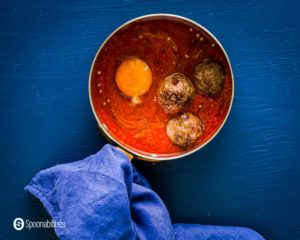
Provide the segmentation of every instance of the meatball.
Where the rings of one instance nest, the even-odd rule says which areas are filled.
[[[210,96],[215,96],[219,94],[223,88],[225,77],[224,71],[221,65],[217,62],[213,60],[204,60],[204,61],[196,66],[194,73],[194,83],[197,89],[201,91],[203,93]]]
[[[179,146],[183,148],[186,148],[192,145],[197,139],[197,138],[203,134],[202,124],[199,118],[190,113],[184,113],[179,116],[170,120],[167,124],[166,128],[166,132],[169,138],[174,144]]]
[[[183,111],[186,106],[195,95],[195,89],[190,79],[181,73],[174,73],[167,77],[166,77],[158,89],[158,97],[159,103],[165,112],[171,114],[177,113]]]

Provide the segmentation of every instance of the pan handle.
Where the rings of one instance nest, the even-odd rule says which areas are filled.
[[[119,150],[125,154],[128,158],[131,161],[134,157],[134,155],[133,155],[122,148],[118,146],[115,146],[115,143],[113,143],[113,142],[106,134],[102,129],[100,126],[101,125],[98,125],[100,132],[102,135],[103,136],[104,136],[107,141],[113,145]]]
[[[130,153],[123,149],[117,146],[115,147],[122,152],[127,156],[130,161],[132,160],[134,156]]]

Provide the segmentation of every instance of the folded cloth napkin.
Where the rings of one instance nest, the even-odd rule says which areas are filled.
[[[168,211],[161,199],[151,188],[148,182],[133,166],[125,154],[111,145],[107,144],[97,153],[81,161],[58,165],[38,173],[25,188],[39,199],[55,222],[64,222],[64,227],[55,227],[56,234],[61,239],[97,240],[104,239],[127,239],[176,240],[194,240],[263,240],[264,238],[254,231],[246,228],[236,227],[226,227],[208,226],[196,224],[172,224]]]

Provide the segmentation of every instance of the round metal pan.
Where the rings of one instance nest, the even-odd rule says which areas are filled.
[[[227,54],[221,44],[212,33],[202,26],[196,22],[192,20],[178,15],[168,14],[149,14],[151,15],[146,15],[135,18],[123,24],[110,34],[102,44],[96,54],[92,63],[89,76],[89,97],[92,110],[95,117],[98,123],[101,132],[107,140],[116,145],[127,154],[130,158],[134,157],[142,160],[151,161],[159,161],[176,159],[187,156],[197,151],[207,145],[220,131],[224,125],[227,119],[231,109],[233,101],[234,93],[234,78],[232,68]],[[101,121],[97,115],[93,103],[91,93],[91,85],[93,68],[98,55],[103,47],[110,38],[118,31],[124,28],[128,25],[136,21],[150,20],[154,20],[157,19],[165,19],[179,21],[187,24],[192,25],[200,29],[210,36],[220,48],[225,56],[229,66],[231,76],[232,84],[232,93],[230,105],[225,118],[222,123],[218,129],[207,141],[200,145],[194,148],[178,154],[163,154],[147,153],[139,152],[134,150],[122,143],[112,136],[107,128]]]

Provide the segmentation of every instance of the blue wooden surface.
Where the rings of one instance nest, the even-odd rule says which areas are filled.
[[[56,239],[52,230],[25,230],[17,233],[12,227],[12,220],[16,217],[28,218],[33,221],[49,219],[40,203],[22,189],[36,172],[59,163],[70,162],[84,157],[97,151],[106,141],[100,136],[89,105],[87,85],[89,69],[94,55],[102,41],[118,26],[131,18],[150,13],[163,12],[183,15],[197,21],[214,33],[227,50],[234,69],[236,85],[236,94],[232,112],[225,126],[217,137],[204,149],[185,159],[155,164],[139,162],[135,163],[149,179],[166,204],[174,221],[228,225],[241,225],[254,228],[270,240],[300,240],[300,127],[299,97],[300,87],[300,19],[299,15],[300,5],[298,1],[234,1],[182,1],[136,1],[132,0],[116,1],[1,1],[0,6],[0,80],[0,145],[1,149],[0,176],[1,191],[0,196],[0,239]]]

